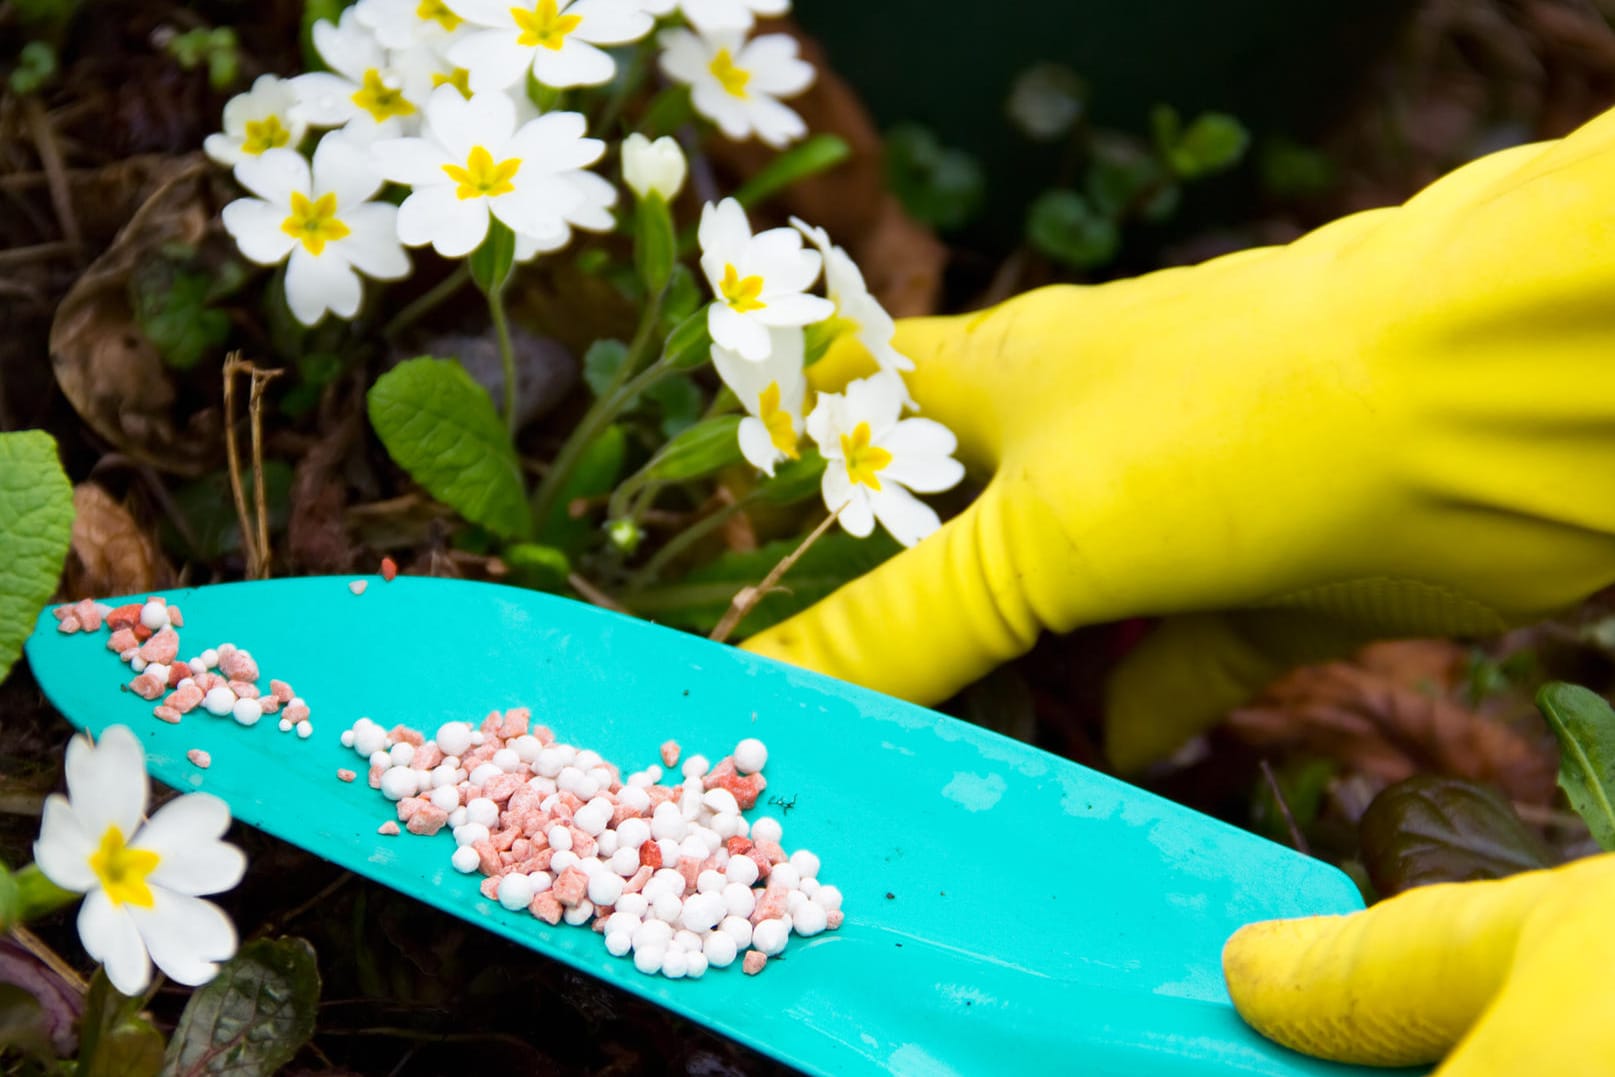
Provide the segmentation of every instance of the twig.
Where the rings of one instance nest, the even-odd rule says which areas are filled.
[[[24,113],[43,168],[49,179],[49,191],[54,211],[64,239],[75,247],[82,245],[82,237],[72,204],[71,192],[56,136],[40,102],[36,98],[30,97],[23,102]]]
[[[31,954],[76,991],[80,995],[86,994],[89,986],[86,980],[40,938],[23,925],[15,924],[9,929],[12,936]]]
[[[242,360],[240,351],[229,353],[223,367],[223,399],[225,415],[224,434],[230,485],[238,517],[243,551],[246,557],[250,577],[258,562],[254,532],[249,518],[245,496],[240,477],[240,465],[235,436],[235,403],[234,384],[236,372],[243,368],[250,369],[250,364]]]
[[[1303,855],[1311,855],[1308,843],[1300,830],[1283,794],[1276,777],[1266,758],[1262,758],[1259,765],[1277,806],[1288,828],[1293,846]]]
[[[616,612],[623,613],[629,612],[625,607],[577,572],[571,572],[568,576],[568,582],[570,586],[591,603]]]
[[[60,240],[0,251],[0,267],[22,266],[35,261],[42,261],[77,253],[78,247],[74,241]]]
[[[724,642],[737,626],[776,585],[780,579],[830,527],[835,522],[845,504],[827,516],[793,551],[774,566],[757,587],[743,588],[734,598],[729,609],[709,636],[713,641]]]
[[[262,431],[262,394],[264,386],[283,372],[279,369],[264,371],[251,366],[251,383],[249,405],[251,440],[258,533],[257,552],[260,558],[255,578],[267,578],[269,574],[271,555],[267,506]]]

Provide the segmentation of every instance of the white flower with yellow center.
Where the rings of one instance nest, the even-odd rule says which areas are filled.
[[[210,134],[204,141],[205,153],[220,165],[232,166],[245,157],[256,156],[275,148],[296,148],[308,126],[296,94],[289,82],[272,75],[261,75],[250,90],[231,98],[223,109],[223,132]]]
[[[503,92],[476,93],[468,100],[448,85],[435,90],[428,101],[422,137],[380,140],[371,149],[384,176],[414,189],[398,210],[398,236],[408,246],[431,244],[442,256],[459,258],[475,250],[488,233],[490,214],[516,233],[519,253],[558,249],[569,241],[572,227],[609,228],[612,222],[606,209],[615,198],[615,190],[607,180],[584,171],[604,154],[604,142],[585,136],[585,119],[575,112],[550,112],[517,127],[516,104]]]
[[[797,328],[770,329],[771,345],[769,357],[761,362],[753,362],[717,345],[712,348],[712,362],[723,381],[734,393],[748,413],[738,427],[739,446],[745,459],[772,477],[776,464],[785,459],[799,459],[798,446],[803,429],[803,405],[806,392],[803,331]]]
[[[539,83],[556,88],[597,85],[610,81],[616,72],[615,60],[600,47],[624,44],[643,38],[653,27],[653,20],[630,0],[451,0],[453,9],[479,29],[450,49],[450,59],[470,70],[472,90],[479,93],[515,85],[530,70]]]
[[[806,133],[806,125],[798,114],[777,99],[801,93],[813,82],[815,68],[798,57],[796,40],[784,34],[769,34],[746,41],[741,33],[698,34],[685,30],[669,30],[660,35],[662,71],[670,77],[691,87],[694,108],[714,122],[726,136],[738,142],[754,135],[772,147],[782,147]]]
[[[824,269],[827,295],[835,307],[831,328],[837,336],[850,333],[867,350],[882,370],[907,371],[915,369],[913,361],[896,350],[892,344],[895,332],[895,322],[870,292],[859,268],[843,248],[832,244],[824,228],[809,225],[798,218],[792,218],[791,224],[820,251],[824,259]]]
[[[790,0],[641,0],[641,7],[652,15],[660,16],[670,14],[676,6],[696,29],[709,33],[728,31],[745,32],[751,29],[757,16],[768,17],[782,15],[790,10]]]
[[[237,848],[219,840],[231,823],[225,802],[206,793],[192,793],[168,802],[150,820],[145,819],[148,791],[142,746],[126,726],[105,729],[98,746],[81,734],[68,743],[65,766],[68,795],[52,794],[45,802],[40,836],[33,849],[37,866],[56,886],[85,895],[77,921],[85,951],[104,965],[110,982],[124,995],[137,996],[149,986],[152,962],[174,981],[193,986],[209,981],[238,948],[232,921],[215,905],[199,897],[235,887],[243,875],[246,859]]]
[[[937,513],[910,493],[935,493],[951,488],[963,478],[963,466],[951,457],[958,443],[952,432],[938,422],[917,417],[898,421],[906,394],[900,375],[885,372],[850,383],[843,394],[820,393],[805,426],[828,462],[820,490],[830,511],[840,509],[839,524],[853,536],[867,537],[877,521],[901,544],[912,546],[941,526]]]
[[[381,281],[406,277],[410,265],[397,236],[398,209],[390,204],[369,201],[383,183],[363,148],[342,133],[331,133],[322,138],[314,153],[312,167],[298,152],[279,148],[242,161],[235,169],[236,180],[258,197],[238,199],[223,208],[223,222],[247,259],[270,266],[289,260],[285,277],[285,297],[295,317],[306,326],[316,324],[328,311],[350,320],[357,312],[363,293],[358,273]]]
[[[341,127],[352,136],[363,140],[405,133],[418,122],[421,99],[412,97],[400,73],[394,68],[386,50],[358,18],[355,8],[346,9],[336,25],[324,19],[313,24],[312,37],[319,56],[333,70],[303,74],[289,80],[310,123],[318,126]]]
[[[444,0],[358,0],[353,9],[357,21],[371,32],[385,49],[405,50],[424,43],[439,43],[462,30],[465,22]]]
[[[805,294],[819,274],[822,259],[817,252],[803,249],[801,236],[791,228],[775,228],[753,236],[744,210],[735,199],[704,206],[698,233],[701,252],[700,264],[717,299],[709,306],[709,330],[715,344],[756,363],[768,358],[771,347],[770,328],[802,327],[833,315],[835,307],[825,298]]]

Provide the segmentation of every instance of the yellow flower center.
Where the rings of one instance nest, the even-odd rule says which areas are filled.
[[[366,111],[378,124],[394,116],[409,116],[416,112],[415,106],[403,97],[401,89],[385,86],[378,69],[366,69],[360,89],[353,94],[351,99],[355,105]]]
[[[849,478],[855,484],[864,485],[878,492],[882,487],[877,474],[889,465],[893,455],[883,448],[871,444],[872,433],[868,422],[859,422],[851,435],[841,435],[841,445]]]
[[[720,48],[708,65],[709,71],[727,93],[737,98],[743,99],[747,98],[747,87],[751,77],[750,72],[737,66],[728,48]]]
[[[437,73],[432,76],[432,84],[434,89],[439,86],[447,84],[453,86],[468,100],[471,96],[471,91],[469,85],[469,73],[467,68],[457,67],[450,74]]]
[[[557,52],[563,47],[566,37],[582,23],[582,16],[570,14],[560,15],[557,0],[539,0],[535,8],[531,10],[521,7],[508,9],[517,27],[521,31],[517,40],[519,45],[526,47],[543,47]]]
[[[160,859],[156,852],[128,847],[120,829],[115,825],[109,825],[103,836],[99,848],[89,857],[89,865],[99,880],[103,889],[115,905],[131,904],[144,908],[152,908],[155,900],[145,879],[157,866]]]
[[[772,443],[776,449],[790,459],[798,459],[797,438],[791,415],[780,407],[781,391],[778,382],[771,382],[762,392],[759,399],[759,417],[768,432]]]
[[[764,282],[761,276],[753,275],[741,278],[734,264],[726,263],[723,277],[720,283],[719,291],[725,302],[738,313],[746,313],[762,309],[766,306],[759,298]]]
[[[294,191],[291,196],[291,212],[281,224],[282,232],[301,242],[310,255],[321,256],[327,242],[339,240],[351,234],[349,227],[336,217],[337,202],[335,193],[326,193],[317,200],[312,200],[300,193]]]
[[[445,32],[454,32],[463,22],[462,18],[452,12],[446,5],[443,0],[422,0],[416,10],[416,17],[423,21],[436,21]]]
[[[285,146],[290,140],[290,132],[281,122],[278,116],[272,114],[259,121],[248,121],[245,126],[245,134],[242,147],[243,152],[252,155],[259,155],[270,149]]]
[[[456,192],[458,199],[465,200],[480,197],[494,197],[509,193],[515,189],[512,180],[519,170],[521,162],[520,158],[510,158],[496,163],[487,147],[477,145],[471,150],[465,166],[442,165],[444,172],[459,185]]]

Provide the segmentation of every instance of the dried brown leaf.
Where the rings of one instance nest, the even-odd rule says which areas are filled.
[[[925,315],[937,311],[947,250],[934,234],[908,216],[885,185],[881,140],[872,120],[851,87],[831,70],[822,48],[790,23],[769,27],[793,34],[801,44],[802,55],[818,69],[818,76],[810,90],[788,102],[813,132],[836,134],[851,146],[851,157],[835,168],[792,186],[779,199],[784,209],[826,229],[833,239],[846,247],[863,272],[872,292],[895,317]],[[716,138],[706,149],[723,168],[745,176],[757,172],[778,153],[755,140],[739,144]]]
[[[171,587],[175,575],[152,535],[131,514],[100,485],[88,481],[75,487],[73,497],[75,513],[68,561],[64,573],[64,594],[71,599],[129,595]]]
[[[160,469],[189,476],[198,475],[216,459],[217,415],[207,409],[182,418],[174,414],[177,393],[173,379],[129,309],[129,276],[137,266],[167,244],[198,245],[216,216],[210,165],[199,155],[175,160],[172,174],[144,203],[106,251],[85,272],[63,300],[56,313],[50,335],[50,350],[58,384],[81,417],[101,436],[132,457]]]
[[[1270,686],[1258,700],[1230,714],[1229,730],[1240,739],[1263,752],[1293,752],[1335,759],[1381,783],[1389,784],[1425,772],[1495,784],[1514,800],[1545,805],[1553,798],[1555,763],[1547,745],[1451,699],[1454,663],[1462,656],[1455,644],[1428,641],[1409,644],[1381,644],[1369,649],[1358,662],[1336,662],[1299,669]]]

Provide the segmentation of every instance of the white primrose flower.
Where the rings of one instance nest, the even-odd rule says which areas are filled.
[[[453,10],[479,29],[453,46],[448,55],[455,63],[471,70],[471,89],[478,93],[515,85],[529,69],[541,84],[556,88],[597,85],[610,81],[616,70],[615,60],[599,47],[625,44],[643,38],[651,29],[654,21],[631,0],[513,0],[452,0]]]
[[[914,362],[891,345],[895,334],[895,322],[870,292],[859,268],[843,248],[832,244],[826,231],[793,217],[791,224],[823,254],[827,296],[835,306],[834,323],[837,334],[852,334],[868,351],[882,370],[909,371],[914,369]]]
[[[803,430],[803,407],[806,391],[803,330],[794,328],[770,329],[771,345],[769,356],[761,362],[748,361],[736,353],[715,345],[712,350],[712,362],[723,381],[736,395],[748,413],[737,428],[740,450],[749,463],[771,476],[780,460],[799,458],[798,444]]]
[[[415,121],[422,101],[411,98],[400,73],[393,68],[385,48],[359,20],[356,10],[351,7],[343,12],[337,24],[322,19],[314,24],[312,34],[315,47],[331,71],[307,73],[289,80],[310,122],[318,126],[341,127],[352,136],[364,140],[401,134]]]
[[[230,99],[223,108],[223,132],[210,134],[204,141],[205,153],[220,165],[232,166],[245,157],[259,155],[270,149],[286,147],[295,149],[309,125],[298,103],[297,94],[288,81],[266,74],[256,79],[251,89]]]
[[[770,328],[801,327],[824,319],[835,313],[831,301],[805,293],[820,273],[821,257],[817,252],[803,249],[801,236],[791,228],[775,228],[753,236],[744,210],[732,197],[704,206],[698,232],[701,251],[700,264],[717,298],[709,307],[709,329],[714,343],[756,363],[770,356]]]
[[[654,192],[670,203],[684,184],[687,170],[686,158],[677,141],[669,136],[660,137],[653,142],[639,132],[633,132],[624,139],[621,148],[623,178],[627,185],[642,199]]]
[[[519,254],[559,249],[570,240],[572,226],[605,230],[613,226],[608,208],[616,198],[611,183],[583,170],[603,156],[605,143],[585,136],[585,118],[574,112],[550,112],[517,127],[517,108],[509,96],[497,91],[475,94],[467,101],[454,87],[442,86],[429,97],[422,137],[380,140],[371,149],[386,178],[415,188],[398,210],[398,236],[407,246],[430,244],[445,257],[461,257],[475,250],[487,235],[490,213],[516,233]]]
[[[774,16],[786,14],[790,8],[790,0],[641,0],[641,7],[650,14],[660,16],[669,14],[678,7],[693,26],[706,33],[729,31],[745,32],[752,28],[756,16]]]
[[[275,149],[242,161],[234,168],[237,181],[258,197],[235,200],[223,208],[223,223],[248,259],[268,266],[289,260],[285,277],[286,300],[295,317],[306,326],[316,324],[327,311],[349,320],[356,314],[363,294],[358,273],[381,281],[406,277],[410,267],[397,235],[398,208],[386,203],[369,201],[382,186],[382,178],[359,144],[337,131],[320,139],[311,164],[293,150]]]
[[[814,67],[797,56],[797,41],[786,34],[769,34],[745,42],[742,34],[731,32],[703,34],[677,29],[664,32],[659,39],[663,49],[659,62],[665,75],[691,86],[695,110],[712,120],[732,140],[741,141],[753,135],[777,149],[807,133],[802,117],[777,99],[801,93],[814,81]]]
[[[66,755],[67,797],[55,793],[47,798],[34,857],[41,871],[60,888],[85,894],[77,922],[85,951],[104,965],[110,982],[124,995],[138,996],[150,983],[152,961],[174,981],[193,986],[209,981],[238,948],[235,929],[225,912],[199,896],[227,890],[241,881],[246,861],[240,850],[220,840],[231,822],[227,804],[208,793],[192,793],[174,799],[146,821],[148,789],[141,744],[126,726],[110,726],[95,746],[82,734],[70,740]]]
[[[358,22],[373,33],[382,46],[391,50],[403,50],[425,43],[438,43],[462,30],[465,21],[443,0],[358,0],[353,9]]]
[[[906,393],[899,374],[884,372],[850,383],[843,394],[821,393],[805,424],[827,462],[821,490],[830,511],[841,509],[839,523],[850,533],[861,538],[871,534],[876,520],[903,546],[912,546],[941,526],[936,512],[909,492],[932,493],[949,489],[963,478],[963,466],[951,457],[958,443],[950,429],[930,419],[912,418],[898,421]]]

